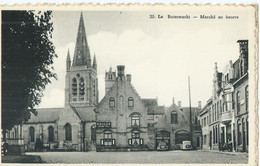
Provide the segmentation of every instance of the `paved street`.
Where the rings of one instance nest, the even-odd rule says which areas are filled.
[[[248,154],[227,154],[215,152],[190,151],[164,151],[162,152],[48,152],[28,153],[25,154],[29,155],[36,155],[40,156],[43,162],[48,163],[248,163]]]

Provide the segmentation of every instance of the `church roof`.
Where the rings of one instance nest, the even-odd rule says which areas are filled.
[[[87,122],[91,121],[95,121],[95,113],[94,108],[96,107],[77,107],[79,108],[75,108],[78,113],[78,115],[81,119],[82,120]]]
[[[87,39],[86,36],[84,23],[83,18],[83,16],[81,12],[79,26],[78,28],[78,32],[77,36],[75,49],[74,54],[73,62],[73,66],[80,66],[87,65],[87,67],[91,67],[91,62],[90,51],[88,45]]]
[[[36,109],[37,113],[38,113],[36,117],[34,114],[31,114],[31,115],[30,119],[26,122],[24,123],[47,123],[56,122],[54,121],[58,120],[60,112],[65,109],[63,108],[43,108],[39,109]]]

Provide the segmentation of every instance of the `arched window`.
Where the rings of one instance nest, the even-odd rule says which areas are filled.
[[[171,124],[178,124],[178,115],[176,111],[172,111],[171,114]]]
[[[241,113],[240,112],[240,92],[237,92],[237,114]]]
[[[33,127],[30,127],[29,130],[29,136],[30,142],[34,142],[35,140],[35,131]]]
[[[140,117],[137,115],[133,115],[131,118],[131,126],[140,126]]]
[[[72,81],[72,101],[77,101],[77,82],[76,78],[73,78]]]
[[[68,123],[64,126],[65,130],[65,140],[67,141],[71,141],[72,139],[72,132],[71,125]]]
[[[245,91],[245,101],[246,107],[246,111],[248,111],[248,105],[249,99],[248,101],[249,95],[248,86],[246,86]]]
[[[134,101],[133,97],[129,97],[128,100],[128,107],[134,107]]]
[[[79,95],[80,101],[84,101],[85,90],[84,83],[84,79],[82,78],[80,78],[79,85]]]
[[[115,107],[115,99],[112,97],[110,97],[109,102],[109,106],[111,107]]]
[[[238,134],[237,132],[238,136],[238,145],[241,145],[242,143],[242,136],[241,127],[241,123],[239,119],[237,122],[237,130]]]
[[[54,140],[54,128],[51,126],[49,126],[48,129],[48,140],[49,142],[53,142]]]

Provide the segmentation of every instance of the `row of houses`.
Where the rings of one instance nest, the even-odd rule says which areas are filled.
[[[230,61],[226,69],[222,72],[218,71],[217,62],[215,65],[215,69],[214,73],[212,95],[204,106],[199,114],[199,118],[202,129],[202,148],[204,149],[219,150],[223,149],[225,145],[230,145],[230,150],[235,151],[248,152],[248,134],[248,128],[249,130],[248,121],[249,103],[248,74],[248,40],[238,40],[237,42],[239,45],[239,57],[234,63]]]

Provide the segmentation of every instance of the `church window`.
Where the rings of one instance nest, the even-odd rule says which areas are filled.
[[[129,97],[128,100],[128,107],[134,107],[134,102],[133,97]]]
[[[246,86],[245,91],[245,101],[246,107],[246,111],[248,111],[248,105],[249,99],[248,101],[249,95],[248,86]]]
[[[137,115],[133,115],[131,118],[131,125],[134,126],[140,126],[140,117]]]
[[[84,83],[84,79],[82,78],[80,78],[79,87],[79,93],[80,101],[84,101],[85,90]]]
[[[48,129],[48,140],[49,142],[53,142],[54,140],[54,128],[51,126],[49,126]]]
[[[178,124],[178,115],[176,111],[172,111],[171,114],[171,124]]]
[[[29,134],[30,142],[34,142],[35,140],[35,131],[33,127],[30,127],[29,130]]]
[[[73,101],[77,101],[77,82],[76,78],[73,78],[72,81],[72,99]]]
[[[112,97],[110,97],[109,102],[109,106],[111,107],[115,107],[115,99]]]
[[[67,141],[71,141],[72,139],[72,132],[71,125],[68,123],[64,126],[65,130],[65,140]]]

